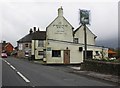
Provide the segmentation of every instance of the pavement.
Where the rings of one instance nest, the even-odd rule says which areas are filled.
[[[71,72],[76,74],[85,76],[95,78],[102,80],[109,81],[107,82],[112,82],[118,84],[119,87],[120,83],[120,77],[115,75],[105,74],[95,72],[91,71],[84,71],[80,69],[80,66],[74,66],[70,65],[69,67],[69,65],[65,67],[72,69],[73,72]],[[32,61],[35,63],[40,63],[42,62],[36,61]]]

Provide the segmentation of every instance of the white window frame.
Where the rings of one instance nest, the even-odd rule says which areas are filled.
[[[74,43],[79,43],[79,39],[78,38],[74,38]]]

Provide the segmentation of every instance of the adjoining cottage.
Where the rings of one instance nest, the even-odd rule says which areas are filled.
[[[74,29],[72,25],[67,21],[63,15],[63,9],[62,7],[58,9],[58,15],[55,20],[50,23],[46,28],[46,31],[39,31],[39,32],[36,36],[34,35],[34,38],[33,35],[31,39],[29,42],[31,45],[30,50],[31,48],[31,58],[37,59],[41,59],[42,60],[48,64],[76,64],[81,63],[83,62],[84,54],[84,26],[82,25],[75,30]],[[98,59],[106,57],[108,57],[108,50],[109,49],[98,46],[95,45],[95,39],[97,38],[96,35],[91,32],[87,26],[86,32],[87,34],[87,59],[94,59],[92,58]],[[20,41],[24,39],[22,39],[17,43],[21,44]],[[29,36],[30,34],[26,35]],[[26,41],[25,44],[27,43]]]
[[[40,31],[38,27],[38,29],[35,27],[34,26],[32,30],[32,27],[29,32],[29,34],[28,34],[19,40],[17,41],[18,47],[18,57],[21,58],[19,57],[24,58],[26,57],[25,54],[29,54],[29,57],[31,57],[31,54],[32,50],[31,52],[32,46],[32,40],[35,40],[33,39],[38,40],[45,40],[46,39],[45,35],[46,37],[46,32],[44,31]]]
[[[36,33],[32,40],[32,49],[31,56],[32,54],[31,58],[38,59],[43,59],[45,51],[46,51],[45,47],[46,41],[46,31],[38,31],[40,32],[36,32]]]

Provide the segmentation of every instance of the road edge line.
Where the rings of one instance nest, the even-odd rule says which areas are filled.
[[[28,79],[19,72],[16,73],[26,81],[24,82],[28,82],[26,83],[30,82]]]

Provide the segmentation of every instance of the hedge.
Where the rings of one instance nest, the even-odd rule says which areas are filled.
[[[84,70],[97,72],[102,73],[115,75],[120,76],[120,63],[109,62],[101,61],[87,60],[86,59],[82,65],[81,63],[81,70]]]

